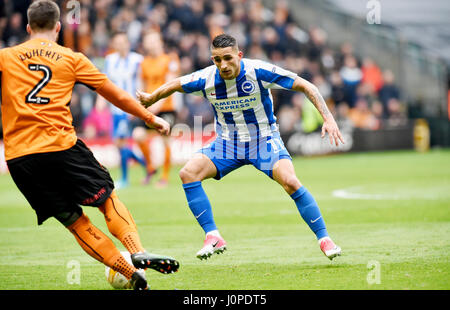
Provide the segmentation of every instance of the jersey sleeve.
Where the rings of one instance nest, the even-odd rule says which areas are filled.
[[[3,62],[4,64],[3,57],[3,52],[2,54],[3,49],[0,49],[0,72],[4,71],[3,70]]]
[[[106,82],[107,78],[105,74],[100,72],[98,69],[87,57],[80,53],[76,53],[77,58],[76,59],[75,69],[76,79],[77,82],[85,85],[94,90],[99,88]]]
[[[2,77],[3,65],[3,60],[2,51],[0,48],[0,105],[2,102],[1,90],[2,86],[1,85],[2,81]]]
[[[257,61],[255,68],[256,73],[257,77],[262,83],[263,87],[267,89],[285,89],[289,90],[292,89],[293,84],[298,75],[288,70],[282,68],[276,65],[271,64],[263,61]]]
[[[108,76],[108,72],[109,66],[110,61],[111,61],[109,56],[107,55],[105,58],[104,64],[101,72]]]
[[[181,77],[180,80],[182,88],[185,93],[191,94],[199,96],[204,96],[204,92],[206,83],[206,78],[204,72],[204,70],[200,70]]]

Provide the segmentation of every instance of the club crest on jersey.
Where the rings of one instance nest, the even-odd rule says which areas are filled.
[[[243,82],[241,87],[243,92],[248,93],[246,94],[251,94],[255,89],[255,84],[251,81],[247,81]]]

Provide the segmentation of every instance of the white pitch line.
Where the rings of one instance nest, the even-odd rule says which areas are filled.
[[[355,186],[350,188],[338,189],[332,191],[332,196],[343,199],[366,200],[410,200],[414,199],[431,200],[441,200],[450,198],[449,192],[444,190],[439,187],[435,187],[426,189],[425,191],[421,190],[421,191],[410,188],[393,188],[389,189],[389,193],[384,194],[372,193],[367,193],[365,186]],[[383,192],[383,189],[379,189],[379,191]],[[384,191],[388,191],[387,187]]]
[[[371,200],[398,200],[403,198],[397,195],[374,194],[367,194],[355,192],[356,190],[357,189],[361,189],[361,187],[350,187],[352,188],[334,190],[332,193],[333,196],[338,198],[347,199]]]

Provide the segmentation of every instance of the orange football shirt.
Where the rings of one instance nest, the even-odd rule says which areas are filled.
[[[7,160],[31,154],[66,150],[75,145],[77,139],[69,106],[74,85],[78,82],[84,84],[94,90],[100,88],[107,81],[107,77],[96,68],[84,54],[74,52],[70,49],[61,46],[50,40],[35,38],[16,46],[0,50],[0,65],[2,94],[2,103],[1,107],[4,136],[5,156]]]
[[[167,75],[170,73],[177,75],[179,70],[179,61],[177,57],[173,55],[163,54],[157,57],[146,56],[141,64],[141,76],[144,84],[145,90],[148,94],[152,92],[167,82]],[[162,105],[160,112],[167,112],[174,111],[175,109],[173,101],[172,96],[168,96]]]

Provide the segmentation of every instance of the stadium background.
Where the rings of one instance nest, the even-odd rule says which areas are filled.
[[[321,118],[304,94],[274,91],[274,108],[285,143],[292,154],[315,155],[337,152],[420,148],[426,150],[430,146],[450,146],[449,103],[449,44],[444,31],[449,29],[448,14],[450,10],[446,1],[434,1],[433,9],[428,9],[426,17],[422,14],[424,6],[420,1],[396,2],[374,1],[380,5],[380,23],[368,22],[371,6],[370,1],[328,1],[194,0],[190,1],[182,0],[80,0],[79,23],[71,23],[75,15],[69,1],[57,1],[62,9],[63,28],[58,43],[85,54],[102,70],[105,55],[111,52],[110,37],[116,31],[128,32],[132,50],[143,54],[141,38],[146,31],[153,29],[161,32],[168,52],[175,52],[180,57],[181,75],[189,73],[211,64],[209,52],[210,37],[225,31],[235,36],[246,57],[264,59],[291,70],[318,86],[339,124],[348,143],[336,150],[319,138]],[[111,117],[108,108],[100,110],[95,107],[95,94],[83,86],[75,86],[71,106],[76,130],[94,150],[95,154],[109,167],[117,166],[119,156],[110,143]],[[0,47],[10,46],[26,40],[26,9],[31,0],[8,1],[0,0]],[[212,107],[203,99],[188,95],[176,96],[178,111],[177,123],[194,126],[194,115],[202,116],[202,128],[213,121]],[[173,162],[182,163],[197,146],[187,136],[174,142]],[[156,165],[162,162],[162,142],[157,139],[150,141]],[[206,132],[200,144],[206,142],[212,136]],[[5,164],[2,160],[1,171],[6,172]]]
[[[291,70],[318,86],[339,124],[347,143],[336,150],[318,136],[321,121],[314,109],[302,94],[274,90],[275,110],[283,138],[291,153],[295,154],[294,163],[300,177],[317,195],[329,226],[347,255],[331,265],[321,257],[305,225],[299,225],[298,215],[282,192],[270,183],[254,176],[253,171],[244,168],[218,184],[206,182],[205,188],[214,201],[216,215],[232,247],[226,255],[208,265],[199,265],[192,254],[198,247],[200,236],[188,212],[180,187],[174,186],[160,192],[138,185],[140,173],[132,170],[133,185],[119,194],[135,215],[145,240],[151,240],[153,249],[172,253],[183,262],[183,272],[176,275],[178,281],[152,274],[152,281],[161,288],[218,289],[378,288],[366,282],[367,262],[381,262],[383,270],[380,289],[429,288],[448,289],[449,182],[448,147],[450,143],[449,106],[449,28],[450,5],[444,0],[432,1],[433,5],[416,0],[402,1],[293,0],[288,1],[236,0],[141,0],[81,0],[80,23],[69,25],[67,17],[67,1],[57,1],[62,9],[63,29],[59,39],[61,44],[85,53],[102,70],[105,54],[110,53],[110,36],[116,30],[126,31],[135,51],[142,52],[141,36],[149,28],[161,30],[167,49],[180,56],[181,75],[210,65],[209,38],[224,30],[236,37],[246,57],[264,59]],[[8,176],[0,176],[0,248],[4,259],[0,266],[0,289],[70,289],[75,287],[65,283],[67,270],[60,262],[75,257],[88,272],[83,273],[82,288],[98,289],[107,288],[100,265],[84,256],[54,221],[36,229],[33,213]],[[80,137],[84,138],[102,163],[114,168],[119,157],[110,137],[108,128],[110,112],[95,110],[95,94],[83,86],[75,86],[71,103],[75,126]],[[0,0],[0,48],[26,41],[26,8],[31,0]],[[203,128],[214,120],[210,104],[197,97],[181,95],[177,97],[178,124],[194,125],[194,115],[201,115]],[[173,140],[174,162],[182,163],[199,145],[186,138]],[[381,24],[368,23],[369,3],[380,3]],[[160,141],[156,137],[152,144],[157,163],[162,161]],[[145,207],[150,197],[153,205],[172,210],[162,218],[160,210]],[[349,152],[342,156],[313,157],[331,152]],[[200,143],[205,143],[213,135],[199,132]],[[8,172],[0,150],[0,172]],[[54,244],[61,245],[54,256],[46,253],[53,250]],[[242,203],[256,206],[260,216]],[[88,209],[89,215],[99,223],[101,219]],[[245,189],[246,196],[236,189],[236,184]],[[404,149],[399,152],[367,152]],[[173,169],[172,179],[175,184],[177,169]],[[112,169],[113,176],[118,176],[118,169]],[[180,234],[184,237],[180,248]]]

